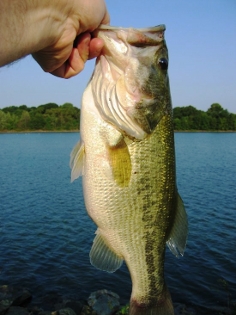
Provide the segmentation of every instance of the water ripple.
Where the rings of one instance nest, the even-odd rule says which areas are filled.
[[[70,151],[78,139],[78,134],[0,134],[0,159],[1,163],[0,194],[0,263],[1,283],[26,286],[34,292],[36,297],[54,291],[67,295],[87,298],[91,291],[103,288],[110,289],[118,293],[123,302],[129,299],[131,288],[129,273],[125,264],[114,274],[103,273],[91,266],[89,260],[89,253],[93,240],[96,227],[88,217],[85,210],[80,180],[70,185],[70,171],[68,165]],[[178,183],[180,193],[184,200],[189,218],[189,235],[185,257],[177,260],[167,249],[166,256],[166,278],[174,301],[206,306],[225,305],[227,297],[220,278],[226,279],[231,295],[236,297],[236,255],[235,251],[236,243],[235,233],[236,211],[235,195],[236,179],[236,134],[213,134],[179,133],[175,134]]]

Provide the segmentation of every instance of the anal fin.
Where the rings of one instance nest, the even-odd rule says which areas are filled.
[[[177,206],[175,220],[167,242],[167,245],[173,254],[177,257],[179,257],[179,254],[183,256],[186,244],[188,232],[188,221],[187,216],[183,202],[179,194],[177,192]]]
[[[123,262],[123,259],[118,256],[113,250],[108,247],[103,238],[97,230],[97,234],[94,240],[90,253],[90,261],[93,266],[101,270],[106,271],[111,273],[116,271],[116,270],[120,268]]]

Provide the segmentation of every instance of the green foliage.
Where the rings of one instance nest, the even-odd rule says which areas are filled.
[[[6,115],[4,111],[0,110],[0,130],[5,130],[7,127],[7,119]]]
[[[128,315],[129,313],[129,305],[124,305],[126,306],[122,306],[118,312],[117,311],[116,315]]]
[[[60,106],[54,103],[46,103],[48,104],[41,105],[37,107],[27,107],[26,105],[22,105],[18,107],[14,106],[7,107],[0,110],[0,131],[13,131],[42,130],[46,131],[75,130],[79,130],[80,109],[74,106],[70,103],[66,103]]]
[[[199,110],[192,106],[182,107],[177,107],[173,109],[174,125],[175,130],[192,130],[213,131],[236,131],[236,114],[230,113],[225,109],[223,109],[221,105],[217,103],[213,103],[210,107],[206,112]]]
[[[38,130],[50,131],[71,130],[79,130],[80,113],[80,109],[74,106],[70,103],[66,103],[60,106],[55,103],[48,103],[37,107],[28,107],[25,105],[4,107],[0,112],[0,131],[15,131]],[[226,130],[235,131],[236,129],[236,114],[230,113],[219,104],[214,102],[206,112],[197,109],[191,105],[184,107],[177,107],[173,109],[174,125],[174,129],[183,131],[186,130],[221,131],[228,131]]]

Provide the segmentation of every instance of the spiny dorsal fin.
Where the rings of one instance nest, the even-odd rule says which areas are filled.
[[[97,234],[94,240],[90,253],[90,261],[92,265],[101,270],[106,271],[111,273],[116,271],[116,270],[120,268],[123,262],[123,259],[118,256],[113,250],[111,250],[105,242],[103,238],[97,230]]]
[[[72,182],[80,176],[84,175],[83,174],[83,170],[84,152],[84,143],[80,141],[75,145],[75,146],[72,151],[70,157],[71,178],[71,182]]]
[[[183,202],[179,194],[177,192],[177,208],[175,220],[167,242],[167,244],[172,253],[177,257],[179,257],[179,254],[183,256],[186,244],[187,237],[188,233],[188,224],[187,215],[184,206]]]

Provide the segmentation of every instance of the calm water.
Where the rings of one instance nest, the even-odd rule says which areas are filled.
[[[123,303],[129,300],[131,288],[129,275],[125,265],[113,275],[99,271],[89,264],[89,252],[94,236],[95,226],[87,216],[84,206],[80,179],[70,185],[69,153],[80,136],[75,133],[37,133],[35,134],[0,134],[0,284],[20,285],[29,288],[37,296],[44,295],[53,290],[67,296],[86,298],[92,291],[104,288],[113,290],[119,294]],[[226,306],[229,295],[232,300],[236,298],[236,168],[236,133],[175,133],[176,144],[178,187],[186,206],[189,218],[189,238],[184,258],[176,259],[167,249],[166,258],[166,279],[174,301],[205,306]]]

